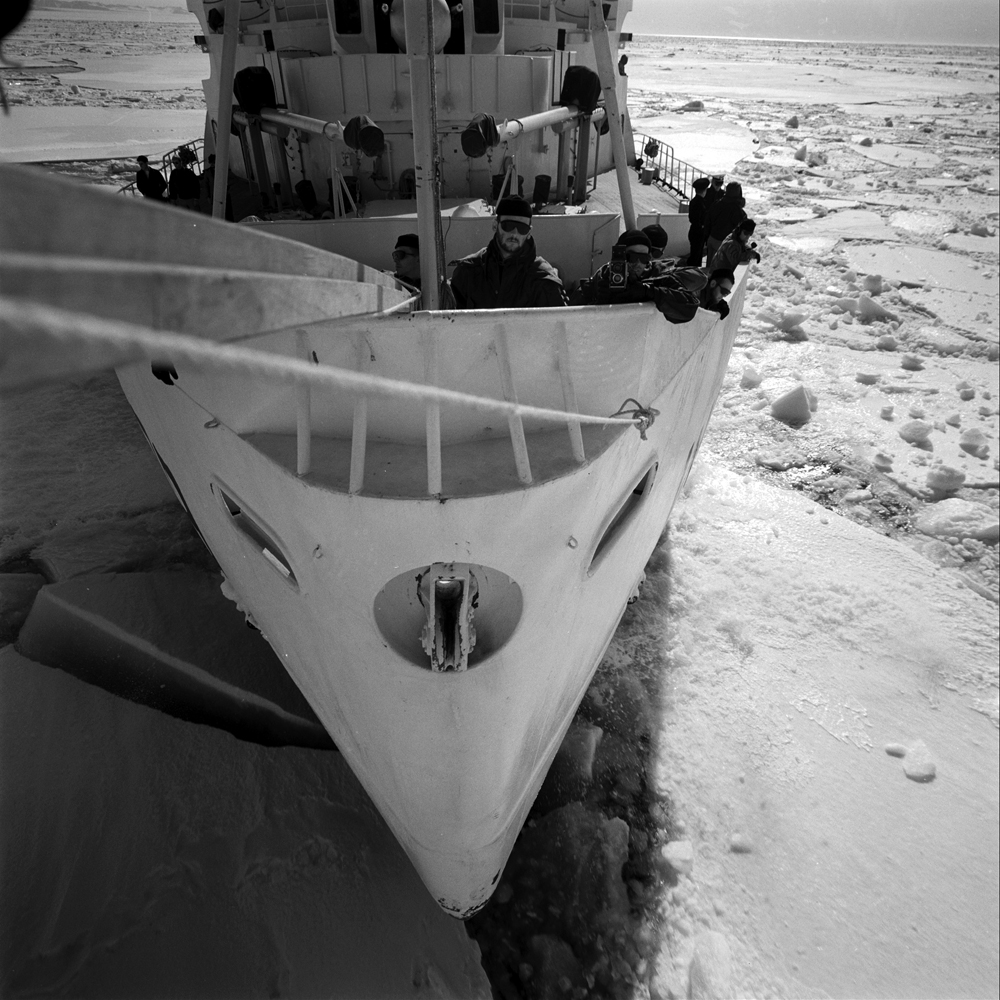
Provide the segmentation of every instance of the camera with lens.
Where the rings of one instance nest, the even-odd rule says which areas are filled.
[[[627,284],[629,270],[625,246],[613,245],[611,260],[608,266],[608,284],[610,289],[621,290],[625,288]]]

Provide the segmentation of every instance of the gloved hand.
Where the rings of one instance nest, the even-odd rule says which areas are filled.
[[[171,386],[178,377],[176,370],[172,365],[158,365],[154,363],[151,366],[152,374],[166,385]]]

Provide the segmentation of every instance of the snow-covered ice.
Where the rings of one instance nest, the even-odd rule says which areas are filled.
[[[269,996],[489,998],[490,992],[476,947],[459,923],[440,911],[338,752],[256,746],[213,728],[177,720],[80,682],[66,673],[25,660],[9,645],[0,652],[0,806],[3,816],[0,992],[5,996],[176,997]]]
[[[713,465],[700,464],[673,518],[670,539],[673,584],[665,635],[670,666],[658,760],[657,786],[673,803],[694,846],[694,871],[680,882],[680,905],[692,924],[724,932],[733,948],[734,996],[987,996],[995,992],[998,927],[998,770],[996,614],[992,605],[916,553],[813,503]],[[658,970],[660,995],[681,996],[695,939],[676,928],[668,934]],[[887,742],[908,747],[902,768],[882,751]],[[753,848],[733,851],[733,835]],[[666,926],[677,925],[668,905]]]
[[[0,655],[3,992],[13,995],[488,995],[480,960],[500,996],[996,996],[998,823],[997,530],[998,187],[996,54],[987,50],[636,38],[628,67],[635,127],[659,119],[697,166],[741,181],[765,260],[751,271],[743,328],[691,485],[586,698],[493,900],[472,928],[483,955],[454,922],[441,917],[336,754],[262,747],[130,704],[4,649]],[[5,641],[16,634],[43,570],[53,579],[196,565],[204,557],[111,377],[62,382],[0,403],[0,459],[4,471],[0,542],[0,623]],[[201,101],[196,84],[166,95],[136,89],[135,66],[95,65],[58,83],[48,74],[10,86],[15,111],[120,114],[140,106],[158,117]],[[158,53],[169,43],[159,26],[144,40],[127,25],[47,18],[32,44],[73,54],[96,39],[122,56],[137,42]],[[791,393],[805,422],[782,422],[770,407]],[[118,184],[131,165],[123,159],[95,179]],[[899,430],[917,420],[931,429],[908,444]]]

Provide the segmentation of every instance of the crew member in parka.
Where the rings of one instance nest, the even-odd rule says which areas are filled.
[[[536,253],[535,243],[531,236],[532,210],[528,201],[516,196],[502,198],[497,207],[493,239],[484,249],[457,261],[451,282],[457,309],[496,309],[565,306],[568,302],[561,279],[553,266]]]

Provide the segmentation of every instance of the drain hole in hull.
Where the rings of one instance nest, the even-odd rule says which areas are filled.
[[[608,522],[597,544],[587,574],[593,574],[629,524],[635,519],[644,499],[650,492],[658,466],[654,463],[637,482],[624,501]]]
[[[231,519],[231,523],[246,537],[250,540],[272,567],[293,585],[297,586],[297,581],[289,561],[278,544],[253,516],[249,514],[238,500],[224,489],[220,487],[216,491]]]

